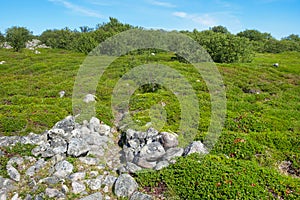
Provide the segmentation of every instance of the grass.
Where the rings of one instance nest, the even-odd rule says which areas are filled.
[[[162,185],[166,187],[161,191],[171,199],[273,199],[281,197],[285,199],[300,199],[299,185],[300,165],[300,86],[299,52],[286,52],[279,54],[257,54],[252,63],[217,64],[226,86],[227,112],[226,120],[222,134],[215,146],[208,156],[201,158],[194,155],[184,158],[180,158],[177,163],[159,172],[147,171],[138,174],[136,178],[143,189],[152,190]],[[73,86],[77,71],[84,60],[84,55],[63,50],[49,49],[41,49],[41,54],[36,55],[29,51],[25,50],[21,53],[16,53],[9,50],[0,49],[0,60],[5,60],[6,64],[0,65],[0,135],[25,135],[31,132],[40,133],[50,128],[58,121],[72,113],[72,96]],[[187,79],[195,91],[199,102],[200,116],[196,139],[203,141],[210,123],[211,105],[208,90],[204,81],[194,68],[187,64],[172,60],[172,54],[164,53],[158,53],[153,57],[142,55],[132,55],[119,57],[108,67],[99,81],[96,93],[98,100],[96,104],[97,117],[108,124],[113,125],[113,115],[111,111],[111,96],[115,85],[121,77],[135,67],[147,63],[159,63],[175,69]],[[151,120],[149,114],[154,106],[164,101],[167,120],[162,130],[177,132],[181,118],[180,104],[175,95],[168,89],[164,87],[157,87],[153,92],[151,84],[136,90],[130,99],[130,113],[139,128],[147,129],[145,124]],[[284,161],[290,161],[294,174],[287,175],[279,170],[279,165]],[[57,93],[62,90],[66,90],[66,96],[60,99]],[[272,63],[280,63],[278,68],[272,67]],[[250,90],[258,91],[258,94],[249,93]],[[1,162],[7,162],[3,156]]]

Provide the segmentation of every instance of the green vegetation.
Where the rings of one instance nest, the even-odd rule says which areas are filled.
[[[226,86],[227,104],[227,117],[224,129],[220,138],[208,157],[200,158],[195,155],[178,159],[177,163],[159,172],[147,171],[137,174],[136,178],[141,185],[141,189],[149,192],[158,190],[170,199],[235,199],[270,199],[275,198],[296,199],[300,197],[299,185],[300,163],[299,135],[300,131],[299,99],[300,87],[299,52],[286,52],[278,54],[256,54],[251,63],[217,64]],[[10,50],[0,49],[0,60],[6,60],[5,64],[1,65],[0,87],[0,129],[1,135],[24,135],[30,132],[41,133],[72,112],[71,102],[74,80],[80,65],[85,58],[84,54],[58,49],[40,49],[41,54],[37,55],[27,49],[19,53]],[[157,52],[155,56],[149,56],[149,49],[143,54],[133,52],[115,60],[107,69],[99,81],[96,95],[98,99],[96,106],[97,116],[106,123],[112,125],[114,120],[111,111],[111,94],[116,83],[124,74],[136,66],[147,63],[158,63],[171,67],[181,73],[190,83],[197,93],[200,109],[200,115],[197,140],[203,140],[210,122],[210,97],[205,83],[198,73],[187,63],[183,63],[172,59],[174,53]],[[140,88],[133,94],[130,100],[130,112],[136,123],[142,126],[150,121],[149,113],[152,106],[164,102],[167,120],[162,130],[177,132],[180,119],[180,111],[179,102],[171,91],[163,87],[149,85]],[[290,161],[289,171],[278,170],[283,161]],[[57,93],[62,90],[66,90],[66,96],[60,99]],[[9,160],[5,157],[0,157],[2,164]],[[276,62],[280,63],[280,67],[276,68],[271,65]],[[6,170],[2,166],[1,175]],[[259,93],[250,93],[251,89]]]
[[[12,46],[15,51],[19,51],[23,48],[25,48],[25,42],[26,42],[32,38],[32,35],[28,29],[24,27],[19,27],[13,26],[15,27],[8,28],[6,31],[6,41]],[[1,43],[1,39],[0,41]]]
[[[292,34],[278,41],[268,33],[262,33],[256,30],[245,30],[235,35],[230,33],[225,27],[218,26],[204,31],[180,31],[191,37],[206,49],[217,64],[226,86],[227,114],[222,134],[209,155],[202,157],[195,155],[177,159],[176,164],[157,172],[145,170],[135,175],[141,187],[140,190],[156,195],[162,194],[169,199],[300,199],[300,193],[300,86],[300,40],[298,35]],[[18,44],[14,50],[0,49],[0,60],[7,61],[0,65],[0,136],[26,135],[30,132],[41,133],[68,115],[72,114],[72,93],[75,79],[79,68],[85,59],[85,55],[99,43],[112,36],[125,30],[137,28],[127,24],[123,24],[114,18],[110,18],[110,22],[98,25],[95,29],[87,27],[80,27],[81,32],[67,28],[60,30],[47,30],[37,38],[54,49],[38,49],[42,54],[35,54],[29,50],[21,50],[24,41],[17,37]],[[184,76],[193,88],[198,99],[200,114],[199,123],[195,140],[204,141],[210,123],[211,111],[210,95],[204,80],[194,68],[177,54],[155,49],[140,49],[119,57],[107,68],[99,81],[96,93],[97,98],[96,109],[97,117],[109,125],[114,125],[114,120],[111,108],[111,99],[114,87],[123,75],[138,66],[145,64],[164,65],[172,68]],[[166,121],[161,130],[178,133],[181,117],[180,103],[174,94],[164,86],[156,84],[146,84],[136,90],[130,99],[130,114],[137,127],[147,128],[146,124],[151,121],[151,115],[157,115],[154,108],[164,104]],[[1,151],[8,152],[12,155],[28,155],[33,147],[18,144],[13,147],[1,148]],[[0,174],[6,176],[5,166],[9,158],[0,155]],[[8,33],[17,27],[7,30],[5,35],[0,34],[0,42],[6,40],[13,44]],[[63,90],[67,93],[61,99],[58,93]],[[67,158],[70,163],[78,163],[75,158]],[[282,168],[282,164],[289,162],[288,166]],[[174,47],[184,44],[179,41]],[[279,63],[279,67],[274,67],[273,63]],[[78,197],[70,195],[70,199]]]
[[[0,154],[0,164],[1,162],[0,169],[0,176],[7,177],[9,177],[8,176],[6,168],[7,163],[11,157],[27,156],[31,156],[31,152],[35,145],[25,144],[17,143],[13,146],[5,147],[0,147],[0,150],[9,156],[1,156]]]

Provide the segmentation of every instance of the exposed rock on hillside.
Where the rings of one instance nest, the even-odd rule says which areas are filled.
[[[131,199],[152,199],[152,197],[137,191],[138,186],[134,179],[126,173],[134,173],[144,168],[150,168],[159,170],[175,162],[176,157],[189,154],[194,152],[207,153],[206,149],[201,142],[193,143],[185,149],[177,147],[178,141],[175,134],[165,132],[159,133],[156,129],[150,128],[145,132],[141,132],[130,129],[120,135],[114,135],[116,131],[93,116],[89,122],[85,121],[81,124],[76,123],[74,117],[70,116],[56,123],[53,128],[41,134],[30,133],[29,135],[25,136],[0,137],[0,147],[13,146],[18,143],[36,145],[31,152],[33,156],[25,156],[27,157],[15,156],[11,157],[7,163],[6,167],[8,178],[4,178],[0,176],[0,199],[8,199],[19,192],[24,193],[35,193],[35,196],[29,196],[25,199],[45,199],[47,198],[68,199],[71,193],[75,194],[84,199],[109,199],[115,195],[118,197],[127,197]],[[9,156],[5,151],[1,151],[0,156]],[[45,189],[41,193],[41,188]]]

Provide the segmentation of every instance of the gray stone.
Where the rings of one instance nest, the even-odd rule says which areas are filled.
[[[92,194],[88,196],[82,198],[79,200],[102,200],[102,198],[103,198],[101,193],[99,192]]]
[[[84,141],[85,140],[89,145],[91,145],[106,146],[108,142],[111,143],[112,143],[112,140],[106,136],[102,136],[97,133],[93,132],[93,133],[87,135],[83,135],[82,137]]]
[[[86,189],[85,185],[81,182],[73,181],[71,185],[72,185],[72,189],[73,193],[78,194],[84,192]]]
[[[17,170],[17,169],[10,165],[7,165],[6,168],[7,168],[7,172],[10,178],[15,181],[19,182],[20,180],[20,174]]]
[[[107,175],[104,180],[103,183],[104,185],[108,185],[109,187],[113,186],[113,185],[117,179],[116,177],[111,175]]]
[[[136,131],[132,129],[128,129],[126,132],[126,139],[127,141],[131,140],[135,138]]]
[[[95,145],[89,145],[90,150],[89,151],[87,155],[92,155],[98,157],[103,157],[105,153],[105,151],[101,146]]]
[[[87,180],[86,182],[88,186],[91,190],[97,190],[101,188],[102,182],[100,179],[89,179],[91,180]]]
[[[158,162],[156,166],[153,168],[156,170],[160,170],[164,168],[169,166],[169,162],[167,161],[162,161]]]
[[[12,196],[11,200],[22,200],[21,197],[20,199],[18,193],[15,193],[13,197]]]
[[[182,155],[184,151],[184,149],[182,148],[171,148],[169,149],[168,149],[163,157],[163,160],[167,160],[169,161],[177,157],[183,156]]]
[[[75,172],[77,173],[70,174],[68,178],[72,181],[84,180],[83,179],[85,178],[86,174],[86,172]]]
[[[33,148],[31,152],[33,156],[37,157],[43,153],[45,150],[50,148],[50,144],[48,143],[42,143],[42,144],[34,148]]]
[[[65,160],[58,162],[55,166],[56,173],[55,171],[54,175],[62,178],[67,176],[68,175],[72,173],[73,169],[74,168],[72,164]]]
[[[136,149],[137,148],[140,146],[140,140],[138,139],[133,139],[128,141],[129,147]]]
[[[81,162],[87,165],[97,165],[99,163],[99,159],[98,158],[86,157],[81,157],[79,158],[80,162]]]
[[[32,200],[34,198],[29,194],[27,194],[24,200]]]
[[[24,160],[22,157],[14,157],[10,158],[10,159],[7,163],[7,165],[13,166],[11,165],[17,164],[19,166],[23,164]]]
[[[100,124],[99,130],[96,131],[101,135],[109,136],[109,135],[111,131],[111,127],[105,124]]]
[[[54,127],[53,128],[63,129],[66,132],[70,132],[75,129],[75,118],[73,116],[69,116],[64,119],[56,123]]]
[[[121,174],[116,181],[115,185],[114,192],[117,196],[118,197],[130,197],[136,189],[137,189],[138,185],[136,182],[130,175],[126,174]]]
[[[153,128],[149,128],[147,131],[147,138],[152,140],[156,139],[156,136],[158,136],[159,132]],[[151,140],[150,142],[152,142]]]
[[[123,153],[126,161],[128,162],[132,162],[135,156],[135,150],[132,148],[125,146],[123,146]]]
[[[208,152],[204,145],[199,141],[195,141],[193,142],[192,142],[189,146],[185,148],[184,153],[183,155],[185,156],[190,154],[192,153],[207,154]]]
[[[67,150],[68,155],[75,156],[73,157],[78,157],[82,155],[87,154],[90,149],[88,145],[84,140],[77,138],[73,138],[69,141],[68,152]]]
[[[38,160],[34,165],[30,167],[26,170],[25,174],[29,176],[32,176],[38,171],[46,165],[46,163],[44,159],[42,158]]]
[[[35,200],[44,200],[44,195],[46,194],[43,193],[39,193],[41,194],[36,195],[34,199]]]
[[[46,158],[50,158],[54,156],[55,155],[55,151],[54,153],[53,149],[49,149],[51,148],[48,149],[45,151],[41,153],[41,157]]]
[[[86,103],[95,102],[96,100],[96,96],[92,94],[88,94],[84,97],[83,101]]]
[[[69,188],[64,184],[63,183],[61,189],[64,194],[70,193],[69,192]]]
[[[98,132],[100,129],[100,120],[98,118],[94,117],[93,116],[90,120],[89,125],[90,130],[93,132]]]
[[[90,135],[91,134],[91,130],[87,127],[86,126],[82,126],[80,129],[81,134],[84,135]]]
[[[64,154],[57,154],[53,156],[50,161],[52,164],[53,165],[54,165],[61,161],[66,159],[66,155]]]
[[[134,192],[130,198],[130,200],[152,200],[153,198],[149,195],[136,191],[137,192]]]
[[[129,162],[127,162],[126,166],[126,170],[131,173],[135,173],[140,170],[142,169],[142,168],[133,163]]]
[[[152,162],[146,160],[146,159],[139,157],[135,157],[134,159],[134,163],[143,168],[146,168],[151,169],[155,167],[156,165],[156,161]]]
[[[0,200],[6,200],[7,198],[7,194],[5,189],[0,189]]]
[[[65,196],[63,193],[56,189],[52,188],[46,188],[45,193],[48,197],[52,198],[57,197],[55,198],[60,198]]]
[[[38,183],[46,183],[48,185],[54,185],[58,183],[59,182],[59,178],[58,178],[54,176],[50,176],[52,177],[47,177],[40,180],[39,181]]]
[[[51,139],[50,144],[51,148],[55,155],[58,154],[62,154],[66,152],[67,150],[67,143],[63,138],[59,137],[55,137]]]
[[[156,161],[160,159],[165,153],[165,151],[162,145],[158,142],[153,142],[149,144],[144,146],[141,150],[139,156],[148,161]]]
[[[160,133],[161,135],[161,142],[164,148],[170,148],[178,146],[178,143],[177,136],[174,134],[166,132],[162,132]]]
[[[91,176],[89,177],[96,177],[100,174],[99,173],[98,171],[90,171],[89,175]]]

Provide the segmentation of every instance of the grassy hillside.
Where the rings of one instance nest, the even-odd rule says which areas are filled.
[[[203,159],[195,155],[179,159],[176,164],[158,172],[146,171],[139,173],[136,177],[143,189],[153,194],[159,194],[164,192],[168,199],[269,199],[277,198],[292,199],[300,198],[300,82],[300,53],[290,52],[278,54],[257,54],[252,63],[242,64],[217,64],[226,86],[227,106],[227,116],[224,128],[221,136],[211,153]],[[77,71],[84,60],[84,55],[63,50],[41,49],[41,54],[35,54],[31,51],[25,50],[21,53],[16,53],[9,50],[0,49],[0,61],[6,61],[0,68],[0,135],[25,135],[30,132],[40,133],[54,125],[58,121],[72,113],[72,90]],[[98,99],[96,107],[98,117],[112,126],[113,120],[110,104],[113,88],[121,76],[136,66],[147,63],[159,63],[172,67],[186,77],[197,93],[201,113],[200,124],[196,140],[203,140],[210,122],[210,97],[205,83],[196,71],[189,65],[172,60],[172,54],[161,53],[151,57],[144,55],[131,55],[118,58],[106,71],[99,82],[96,95]],[[179,126],[180,116],[179,103],[171,92],[163,86],[153,92],[142,88],[134,93],[130,101],[130,110],[134,119],[141,126],[150,121],[149,112],[151,106],[160,102],[165,102],[168,119],[163,129],[176,132]],[[292,163],[285,169],[279,169],[285,161]],[[58,93],[62,90],[66,91],[66,97],[60,98]],[[279,69],[271,66],[276,62],[280,64]]]

